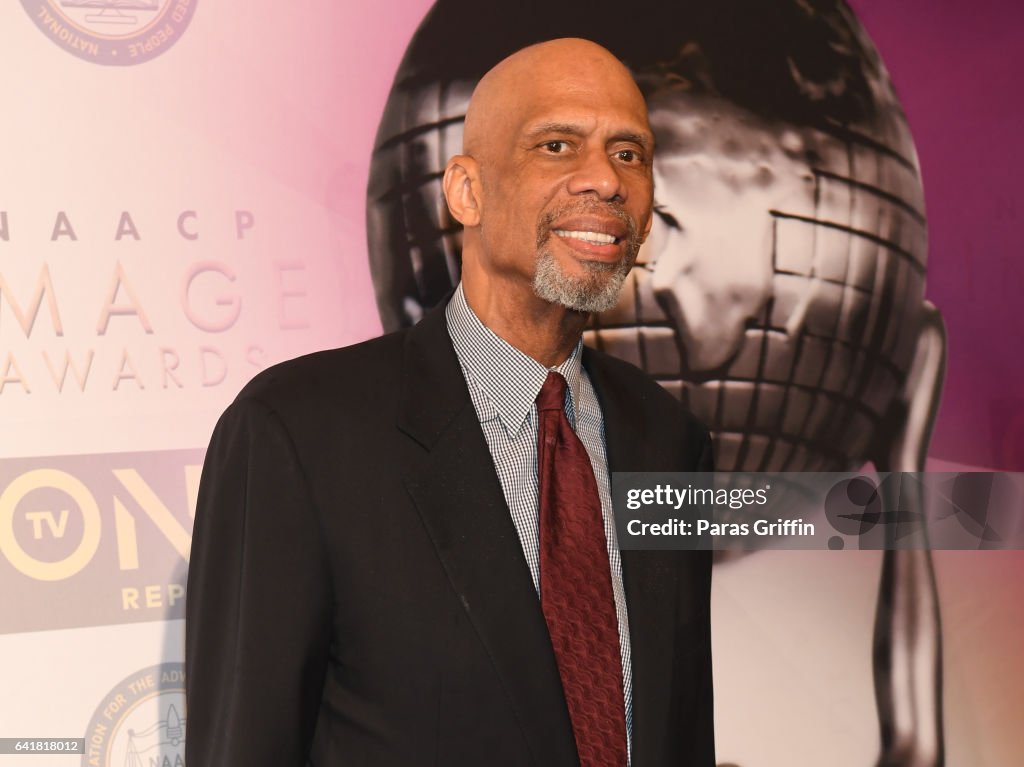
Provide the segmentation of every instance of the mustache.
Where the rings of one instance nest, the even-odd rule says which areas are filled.
[[[549,239],[554,222],[564,217],[576,215],[597,215],[614,217],[626,226],[627,232],[625,239],[629,245],[628,252],[636,252],[641,245],[638,227],[635,219],[620,206],[613,203],[605,203],[590,198],[563,205],[544,214],[538,222],[537,233],[537,247],[540,248]]]

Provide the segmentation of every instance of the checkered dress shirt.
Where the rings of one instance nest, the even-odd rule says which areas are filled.
[[[500,338],[483,324],[467,304],[461,282],[445,310],[448,329],[497,472],[535,587],[539,591],[539,515],[537,449],[538,417],[535,401],[550,370]],[[631,754],[632,694],[632,676],[628,621],[622,577],[621,555],[617,544],[612,510],[602,411],[590,380],[581,363],[582,342],[578,342],[568,360],[550,369],[560,373],[567,381],[566,416],[587,450],[597,482],[602,510],[617,618],[623,676],[627,746]]]

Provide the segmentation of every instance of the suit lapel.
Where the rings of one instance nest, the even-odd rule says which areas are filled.
[[[404,353],[402,391],[398,427],[428,451],[423,465],[405,481],[407,489],[434,544],[451,583],[495,666],[537,765],[578,765],[572,732],[546,625],[517,533],[445,325],[443,309],[429,314],[407,334]]]
[[[664,763],[661,746],[672,737],[670,715],[672,688],[674,633],[678,573],[673,551],[622,551],[623,580],[629,618],[633,681],[632,767],[643,767]],[[626,391],[600,357],[585,349],[584,362],[601,404],[604,422],[609,472],[652,470],[659,466],[658,456],[652,453],[653,446],[645,437],[644,414],[635,392]]]

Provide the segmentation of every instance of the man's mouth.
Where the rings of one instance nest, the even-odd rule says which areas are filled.
[[[614,236],[603,232],[589,231],[555,229],[551,231],[559,237],[575,239],[592,244],[599,245],[619,244],[620,238]]]

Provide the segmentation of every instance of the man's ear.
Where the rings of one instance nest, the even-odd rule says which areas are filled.
[[[477,227],[480,221],[479,166],[476,160],[468,155],[456,155],[450,159],[445,169],[442,186],[448,207],[453,217],[465,227]]]

